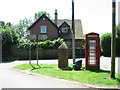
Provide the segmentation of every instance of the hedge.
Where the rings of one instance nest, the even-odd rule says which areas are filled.
[[[38,46],[38,49],[56,49],[65,41],[61,38],[56,39],[51,41],[51,40],[42,41],[37,43],[38,42],[32,42],[20,43],[18,46],[19,49],[22,50],[28,50],[31,45],[31,49],[36,49]]]
[[[103,34],[101,37],[101,52],[103,56],[110,57],[111,55],[111,35],[113,34],[109,33],[105,33],[107,34]],[[116,57],[120,57],[120,38],[117,34],[116,37]]]

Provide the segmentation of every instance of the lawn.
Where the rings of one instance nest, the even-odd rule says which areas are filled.
[[[79,82],[83,84],[95,85],[100,86],[118,86],[116,85],[120,84],[120,75],[116,74],[116,79],[111,79],[110,76],[110,72],[108,71],[100,70],[96,71],[82,70],[77,71],[71,70],[63,70],[57,69],[57,64],[40,64],[40,68],[41,67],[40,69],[36,64],[33,65],[37,68],[35,69],[33,69],[30,64],[23,64],[21,65],[16,66],[12,67],[15,69],[24,70],[31,69],[30,72],[39,74],[43,75],[57,78],[64,79],[68,80],[73,81]],[[83,66],[84,68],[84,65]]]

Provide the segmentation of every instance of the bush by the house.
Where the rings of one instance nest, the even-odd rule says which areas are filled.
[[[37,44],[38,43],[32,42],[22,42],[24,43],[20,43],[18,46],[19,50],[29,50],[29,47],[31,49],[35,49]]]
[[[32,42],[22,43],[18,45],[18,48],[21,50],[28,50],[31,44],[31,49],[36,49],[38,44],[38,49],[55,49],[59,47],[64,41],[62,38],[59,38],[54,40],[50,41],[52,40],[47,40],[43,42],[42,41],[37,43],[36,42]]]

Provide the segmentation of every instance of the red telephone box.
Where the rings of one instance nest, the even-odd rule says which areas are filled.
[[[99,34],[95,33],[88,33],[86,36],[86,45],[85,52],[86,66],[86,70],[99,70],[100,68],[100,41]]]

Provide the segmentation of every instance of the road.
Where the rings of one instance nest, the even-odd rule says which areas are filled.
[[[13,61],[15,62],[8,63],[4,63],[0,64],[0,89],[3,88],[79,88],[76,86],[72,85],[69,83],[65,83],[62,81],[61,81],[54,79],[50,79],[42,77],[38,77],[34,76],[19,72],[14,71],[9,69],[11,67],[15,65],[16,65],[24,63],[28,63],[28,61]],[[56,63],[55,59],[54,61],[52,61],[49,60],[49,62],[46,62],[45,60],[40,63]]]
[[[77,88],[79,87],[74,85],[66,83],[65,83],[61,81],[53,79],[44,78],[42,77],[38,77],[22,73],[11,70],[9,68],[13,66],[25,63],[29,63],[29,61],[16,61],[12,62],[4,63],[0,64],[0,88]],[[100,68],[105,70],[109,70],[110,71],[111,64],[111,60],[110,58],[102,57],[100,60]],[[54,64],[56,63],[57,65],[58,61],[56,60],[39,60],[39,64]],[[116,72],[120,73],[120,58],[117,58],[116,63]],[[72,59],[69,59],[69,63],[72,63]],[[83,64],[85,63],[85,59],[83,59]],[[36,61],[32,61],[32,63],[36,63]],[[84,88],[83,86],[78,86],[82,88]]]

